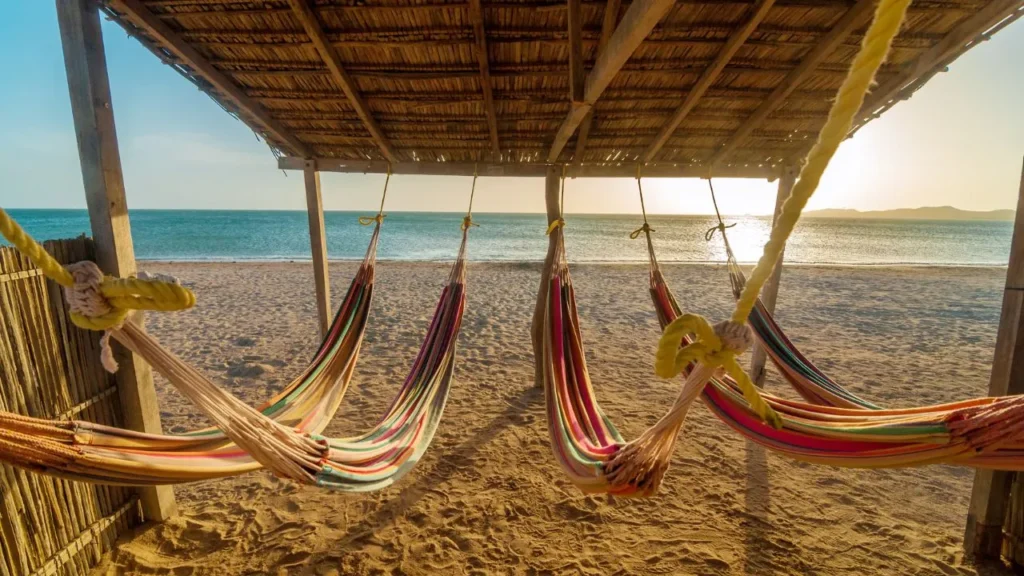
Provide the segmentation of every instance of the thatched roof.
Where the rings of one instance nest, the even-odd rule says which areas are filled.
[[[161,58],[190,78],[287,157],[325,159],[544,165],[548,163],[683,166],[696,173],[713,163],[720,173],[760,175],[803,157],[822,123],[871,17],[872,0],[703,0],[699,1],[629,0],[106,0],[106,11]],[[858,123],[858,127],[911,93],[963,52],[1024,13],[1024,0],[916,0]]]

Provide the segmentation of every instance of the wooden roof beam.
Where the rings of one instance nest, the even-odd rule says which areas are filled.
[[[109,6],[117,12],[123,14],[135,25],[157,41],[166,49],[175,54],[181,64],[187,66],[204,79],[225,99],[236,108],[240,114],[247,116],[265,129],[265,138],[272,139],[278,146],[287,146],[295,153],[306,155],[310,154],[310,149],[280,124],[258,103],[247,95],[223,73],[216,68],[168,26],[145,7],[137,0],[110,0]]]
[[[354,82],[344,68],[336,51],[332,46],[315,13],[309,5],[306,0],[289,0],[294,15],[300,22],[329,70],[335,82],[339,85],[385,158],[390,161],[397,161],[397,157],[389,142],[370,112],[369,108],[358,91]]]
[[[495,160],[501,159],[500,144],[498,132],[496,107],[494,102],[493,89],[490,72],[489,59],[481,0],[469,0],[468,8],[474,31],[475,41],[475,48],[479,64],[479,73],[483,96],[487,122],[490,135],[492,153]]]
[[[390,164],[384,161],[353,160],[334,158],[315,158],[317,169],[322,172],[374,174],[385,174],[390,168],[391,174],[412,175],[468,176],[476,174],[485,177],[540,177],[545,175],[551,164],[538,163],[462,162],[401,162]],[[569,177],[635,178],[636,165],[632,163],[586,163],[579,166],[569,166],[565,174]],[[653,163],[645,169],[644,176],[655,178],[707,177],[708,171],[707,166],[667,162]],[[724,166],[715,169],[714,177],[733,178],[773,179],[778,176],[779,167],[772,165]],[[281,157],[278,163],[281,170],[303,170],[305,159],[294,157]]]
[[[635,0],[628,9],[604,49],[599,52],[594,67],[587,77],[584,90],[584,102],[574,103],[573,108],[560,126],[548,155],[548,162],[556,162],[561,152],[584,118],[621,68],[661,19],[675,4],[674,0]]]
[[[567,15],[569,59],[569,96],[574,105],[583,102],[586,76],[585,63],[583,55],[581,0],[567,0]]]
[[[786,100],[826,57],[842,44],[846,37],[865,24],[870,17],[876,0],[859,0],[835,25],[784,79],[780,84],[709,160],[710,166],[718,163],[735,148],[762,122]]]
[[[607,0],[603,17],[601,34],[598,46],[598,52],[601,52],[607,44],[616,26],[621,5],[621,0]],[[573,156],[574,164],[578,166],[582,163],[589,134],[592,126],[594,113],[591,108],[584,118],[580,127]]]
[[[743,26],[731,35],[728,41],[712,63],[706,68],[694,86],[688,92],[683,102],[644,153],[642,157],[643,163],[651,162],[683,121],[707,91],[713,85],[734,55],[767,15],[776,0],[758,0],[751,16]]]

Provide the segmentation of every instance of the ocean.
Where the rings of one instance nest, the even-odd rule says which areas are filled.
[[[786,249],[786,263],[864,265],[895,265],[1005,266],[1008,260],[1012,222],[935,221],[811,218],[800,222]],[[130,213],[137,258],[144,260],[205,261],[281,261],[310,259],[306,212],[297,211],[228,211],[138,210]],[[462,213],[389,213],[381,235],[378,257],[382,259],[422,261],[451,260],[457,251]],[[639,215],[566,215],[567,252],[574,262],[645,262],[646,251],[642,240],[630,240],[629,233],[643,224]],[[476,261],[542,261],[547,246],[543,214],[476,214],[473,219],[481,226],[471,231],[470,258]],[[711,216],[654,216],[650,218],[660,262],[712,262],[724,260],[724,249],[718,235],[710,242],[704,240],[705,231],[715,223]],[[9,210],[12,215],[37,239],[66,238],[89,233],[88,215],[84,210]],[[327,212],[325,218],[330,259],[358,259],[363,256],[370,229],[357,223],[357,212]],[[736,226],[728,231],[730,241],[741,262],[756,262],[771,227],[770,217],[727,217]]]

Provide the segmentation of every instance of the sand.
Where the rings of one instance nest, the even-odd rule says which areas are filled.
[[[749,445],[699,405],[692,411],[660,495],[642,502],[583,496],[563,478],[548,448],[542,395],[534,388],[529,328],[539,270],[538,264],[472,264],[469,270],[469,302],[460,342],[456,384],[434,445],[415,471],[394,487],[369,495],[337,494],[280,481],[264,473],[176,488],[181,514],[163,525],[145,527],[121,540],[97,573],[166,574],[999,574],[964,564],[960,546],[973,475],[970,469],[940,466],[905,470],[859,471],[796,463]],[[1004,269],[787,267],[777,314],[788,333],[812,359],[852,390],[885,406],[910,406],[984,395],[992,356]],[[310,264],[149,264],[147,270],[177,275],[198,292],[199,307],[186,313],[150,315],[148,326],[159,339],[221,385],[252,403],[269,395],[302,368],[317,344]],[[573,269],[591,370],[603,406],[629,439],[665,412],[679,385],[653,377],[652,357],[659,330],[646,289],[646,268],[638,265],[580,265]],[[355,432],[371,425],[398,387],[416,351],[448,268],[445,264],[383,262],[379,266],[377,291],[361,360],[343,409],[327,433]],[[664,270],[684,309],[721,319],[731,307],[726,274],[720,266],[667,265]],[[157,380],[165,431],[181,431],[203,425],[205,420],[162,379]],[[331,265],[332,293],[339,299],[356,265],[342,262]],[[773,372],[767,385],[772,391],[794,396]]]

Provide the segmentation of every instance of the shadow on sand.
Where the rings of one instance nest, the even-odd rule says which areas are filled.
[[[448,453],[442,454],[439,460],[428,473],[420,473],[414,483],[405,487],[400,493],[379,509],[371,516],[352,526],[340,541],[340,546],[346,546],[359,539],[378,532],[383,527],[401,517],[420,501],[429,492],[436,491],[438,487],[448,482],[456,472],[470,464],[480,449],[492,441],[504,430],[520,421],[518,416],[543,399],[543,390],[531,386],[506,402],[510,406],[473,436]]]

